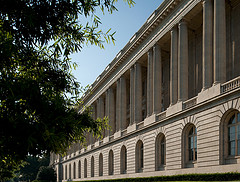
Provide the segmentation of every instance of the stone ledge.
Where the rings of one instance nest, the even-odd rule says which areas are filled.
[[[136,123],[132,123],[134,124],[128,126],[127,129],[127,133],[130,133],[136,130],[137,128],[137,127]]]
[[[121,130],[120,130],[116,132],[114,134],[114,139],[121,137]]]
[[[213,86],[205,90],[201,91],[198,95],[197,100],[197,104],[201,103],[212,98],[217,96],[220,95],[221,91],[221,84],[216,84],[218,85],[213,85]]]
[[[144,122],[144,126],[150,125],[150,124],[155,122],[156,120],[156,114],[152,114],[152,115],[146,118],[145,118]]]
[[[103,143],[105,143],[109,142],[109,136],[105,136],[107,137],[103,138]]]
[[[166,111],[166,117],[167,117],[174,114],[179,112],[183,110],[183,102],[181,101],[179,102],[177,102],[177,103],[173,105],[168,107]]]

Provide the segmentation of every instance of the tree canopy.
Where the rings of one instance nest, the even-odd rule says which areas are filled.
[[[107,12],[111,13],[117,10],[115,6],[116,0],[14,0],[8,1],[4,0],[0,0],[0,113],[0,180],[10,176],[10,171],[14,169],[28,155],[41,155],[48,152],[61,153],[65,152],[68,146],[77,141],[84,141],[86,131],[92,132],[95,136],[100,136],[106,124],[106,120],[102,119],[93,120],[91,117],[91,111],[87,107],[84,113],[79,114],[75,106],[79,104],[79,95],[81,92],[81,85],[70,72],[76,65],[71,62],[70,55],[81,50],[85,43],[95,44],[103,49],[105,42],[114,41],[114,32],[109,31],[105,32],[101,31],[98,27],[101,21],[96,14],[96,11],[99,7],[103,12]],[[83,25],[80,21],[80,16],[85,17],[91,17],[91,22]],[[134,4],[133,0],[125,0],[130,6]]]

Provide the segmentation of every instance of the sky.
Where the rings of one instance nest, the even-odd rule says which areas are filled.
[[[115,32],[114,38],[116,39],[115,44],[111,43],[109,44],[105,43],[104,45],[105,49],[101,49],[94,45],[84,45],[83,49],[79,53],[71,55],[72,61],[77,63],[78,65],[77,69],[72,72],[77,79],[77,81],[81,83],[81,86],[86,87],[87,85],[91,85],[118,53],[127,43],[131,38],[141,27],[145,23],[148,18],[159,6],[163,0],[135,0],[135,4],[133,7],[129,8],[128,4],[122,0],[118,0],[116,4],[118,10],[112,14],[105,13],[103,16],[102,13],[97,14],[101,19],[102,24],[100,29],[107,31],[110,27],[112,33]]]

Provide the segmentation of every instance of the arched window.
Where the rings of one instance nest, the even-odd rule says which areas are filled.
[[[114,157],[113,152],[111,149],[109,152],[109,162],[108,160],[109,166],[109,175],[113,175],[114,173]]]
[[[162,134],[160,134],[156,137],[155,150],[155,160],[156,158],[155,163],[156,161],[155,166],[156,164],[155,169],[158,170],[163,170],[165,169],[166,161],[166,140],[164,134],[160,133]]]
[[[94,157],[92,155],[91,160],[91,177],[94,177]]]
[[[81,178],[81,161],[79,159],[78,166],[78,178]]]
[[[65,167],[65,178],[67,181],[67,164]]]
[[[187,125],[186,125],[183,131],[183,144],[182,148],[183,154],[183,167],[194,167],[197,161],[197,129],[193,124],[189,124]]]
[[[192,125],[188,133],[188,154],[189,152],[188,159],[190,161],[196,161],[197,159],[197,131],[196,127]]]
[[[228,122],[227,128],[228,138],[228,155],[231,156],[239,156],[240,154],[240,113],[238,112],[233,112]]]
[[[102,153],[100,153],[99,158],[99,176],[103,176],[103,157]]]
[[[71,164],[69,164],[69,179],[71,179]]]
[[[140,139],[137,143],[136,148],[136,156],[135,154],[136,158],[136,172],[143,172],[144,162],[144,150],[143,143]]]
[[[236,110],[234,110],[227,114],[223,121],[223,126],[224,126],[222,134],[223,136],[223,151],[224,161],[222,161],[222,164],[234,164],[239,163],[238,159],[237,158],[235,158],[240,156],[240,112]]]
[[[84,164],[84,178],[87,178],[87,159],[85,157]]]
[[[126,174],[127,170],[127,150],[125,146],[122,146],[121,151],[121,155],[120,153],[121,159],[120,164],[121,166],[120,165],[121,173],[122,174]]]
[[[74,161],[73,168],[73,179],[76,179],[76,165]]]
[[[61,167],[61,176],[60,174],[61,178],[60,180],[64,180],[64,168],[62,164]]]

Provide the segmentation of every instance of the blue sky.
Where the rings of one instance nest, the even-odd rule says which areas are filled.
[[[77,69],[73,71],[74,75],[81,84],[83,86],[91,85],[95,80],[102,72],[105,68],[114,58],[117,54],[127,43],[130,39],[140,28],[145,22],[150,15],[156,10],[163,0],[135,0],[136,4],[135,3],[134,7],[129,8],[128,4],[122,0],[119,0],[116,5],[119,10],[111,14],[106,13],[104,16],[102,13],[97,14],[101,19],[102,24],[100,28],[106,31],[110,28],[112,29],[111,33],[112,32],[116,31],[115,38],[115,45],[112,43],[108,44],[104,44],[105,49],[100,49],[99,47],[92,45],[84,46],[81,52],[78,53],[71,56],[73,61],[77,63],[78,65]]]

